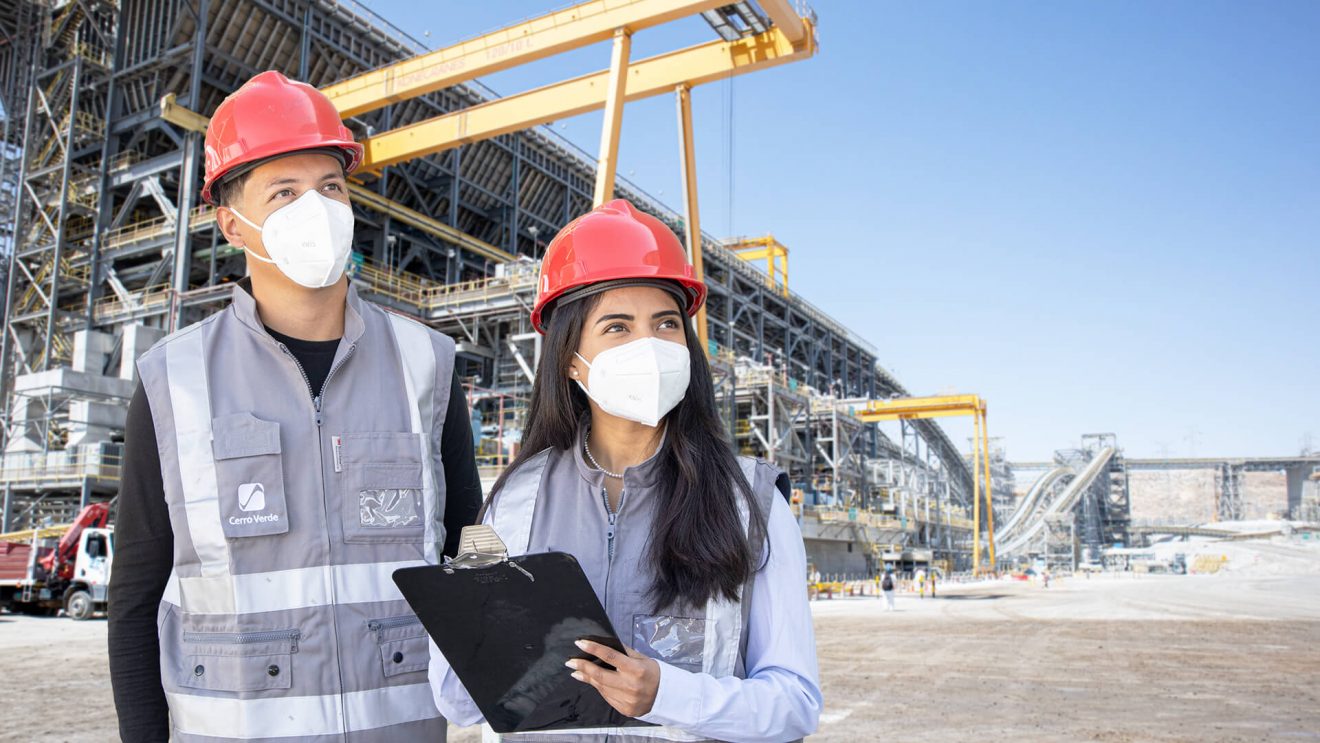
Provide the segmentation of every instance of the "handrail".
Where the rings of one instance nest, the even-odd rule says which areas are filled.
[[[28,484],[35,485],[56,480],[83,479],[87,478],[116,481],[120,479],[122,460],[120,456],[111,454],[92,457],[85,454],[78,454],[66,462],[53,465],[42,464],[11,467],[4,461],[16,455],[6,455],[0,459],[0,482],[12,486],[16,484]]]

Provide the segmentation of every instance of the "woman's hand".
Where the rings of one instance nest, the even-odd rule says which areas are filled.
[[[650,712],[655,700],[660,680],[660,666],[656,661],[628,647],[626,655],[598,643],[581,639],[575,643],[582,650],[613,666],[617,670],[611,671],[588,660],[570,659],[565,665],[573,669],[572,677],[577,680],[592,685],[613,708],[625,716],[637,718]]]

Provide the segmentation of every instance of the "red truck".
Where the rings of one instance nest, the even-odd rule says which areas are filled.
[[[113,553],[113,528],[107,526],[109,510],[105,504],[97,503],[85,507],[73,523],[51,535],[51,528],[4,535],[0,543],[0,607],[10,612],[33,614],[57,614],[62,608],[68,616],[78,620],[87,619],[106,608]]]

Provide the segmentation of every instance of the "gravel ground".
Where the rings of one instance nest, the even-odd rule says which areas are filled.
[[[1320,577],[1145,576],[1057,580],[1050,588],[1007,582],[947,587],[937,600],[900,596],[896,613],[885,613],[875,599],[838,599],[813,605],[826,706],[817,739],[824,741],[889,740],[920,741],[1215,741],[1320,740]],[[116,739],[105,653],[105,622],[0,615],[0,698],[10,715],[0,741],[103,741]],[[480,735],[475,728],[454,731],[451,741],[477,741]]]

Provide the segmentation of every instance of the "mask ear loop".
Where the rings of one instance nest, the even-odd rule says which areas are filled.
[[[588,398],[599,403],[589,390],[580,379],[576,378],[573,380]],[[584,363],[590,371],[592,365],[579,353],[575,351],[574,355]]]
[[[262,227],[258,226],[235,209],[231,207],[226,207],[237,217],[243,222],[260,233],[264,232]],[[269,258],[258,255],[244,244],[243,250],[250,256],[260,261],[273,265],[277,265],[276,261]]]

